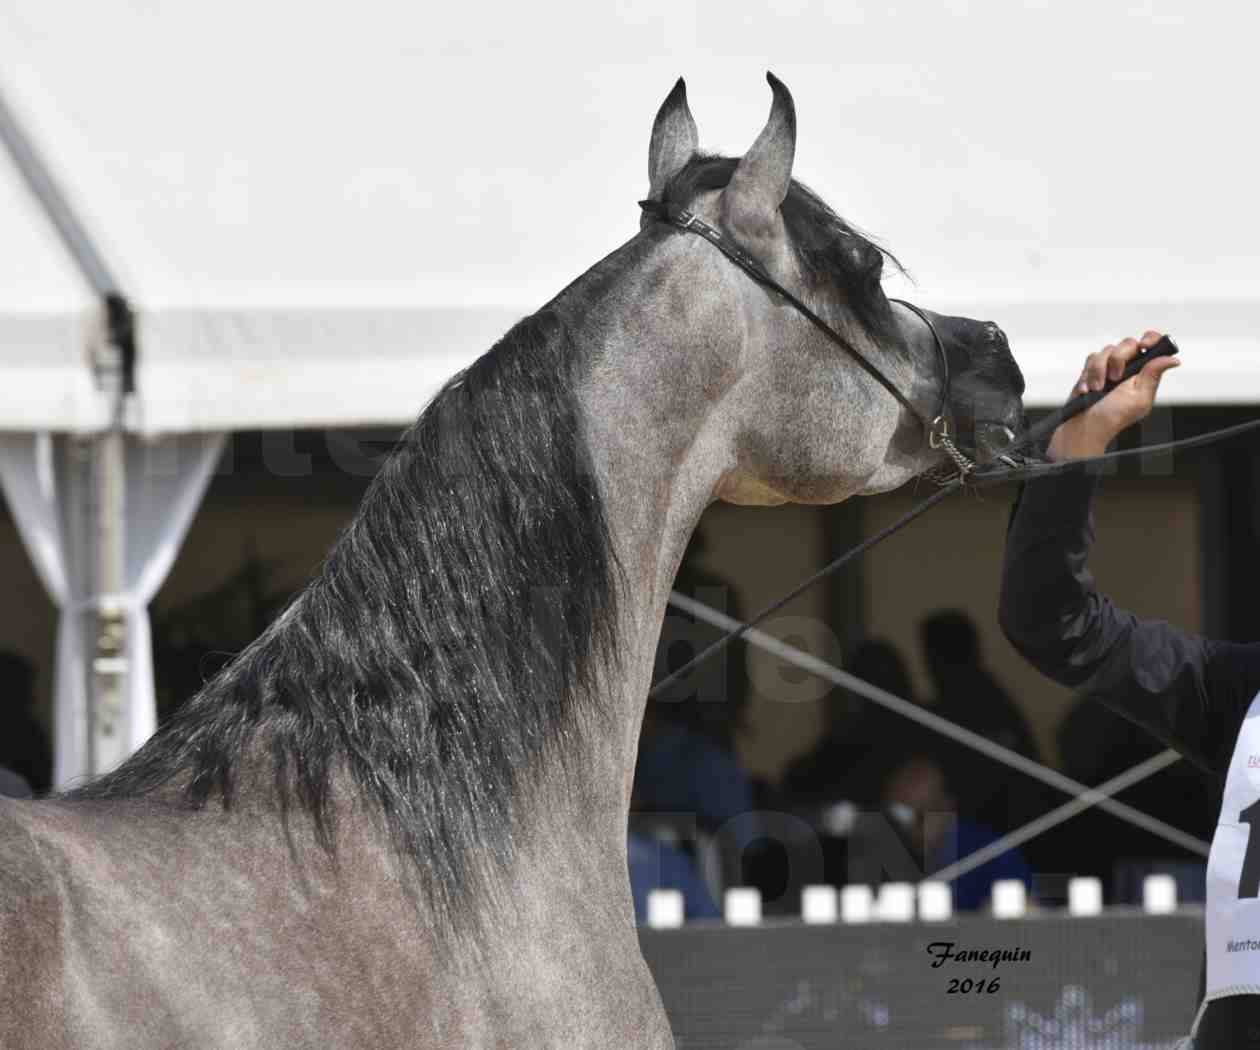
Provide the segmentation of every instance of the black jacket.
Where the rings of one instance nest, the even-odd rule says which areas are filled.
[[[1021,654],[1048,677],[1100,702],[1146,729],[1223,783],[1243,716],[1260,689],[1260,645],[1214,641],[1183,631],[1163,621],[1140,620],[1097,592],[1086,563],[1094,538],[1091,504],[1098,479],[1081,471],[1028,482],[1013,513],[1006,546],[999,613],[1002,630]]]

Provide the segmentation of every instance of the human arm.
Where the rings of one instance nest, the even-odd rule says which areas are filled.
[[[1027,483],[1008,532],[999,613],[1003,632],[1026,659],[1053,680],[1106,703],[1206,769],[1223,774],[1246,707],[1260,688],[1260,647],[1214,642],[1159,621],[1143,620],[1119,608],[1097,590],[1087,564],[1094,537],[1090,510],[1098,479],[1082,470]],[[1058,460],[1101,454],[1118,432],[1150,412],[1161,375],[1178,364],[1174,358],[1156,359],[1088,411],[1056,430],[1048,452]],[[1158,333],[1149,332],[1140,340],[1128,340],[1090,356],[1073,394],[1101,388],[1108,378],[1117,378],[1128,361],[1159,339]]]

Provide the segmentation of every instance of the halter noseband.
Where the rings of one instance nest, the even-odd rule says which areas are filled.
[[[902,299],[890,298],[889,302],[895,302],[907,308],[922,320],[931,333],[941,366],[943,381],[937,411],[928,428],[928,439],[930,448],[945,451],[958,469],[960,477],[965,478],[975,467],[975,463],[960,451],[954,443],[950,432],[947,401],[950,391],[950,373],[947,355],[938,331],[926,312],[914,304]]]
[[[925,312],[905,300],[889,299],[908,308],[925,323],[931,333],[940,366],[941,388],[936,409],[931,418],[926,416],[870,361],[854,346],[795,295],[780,284],[755,259],[716,228],[686,209],[655,200],[642,200],[637,203],[643,211],[686,232],[695,233],[714,245],[728,258],[762,285],[772,289],[846,352],[873,378],[883,386],[920,424],[932,449],[942,450],[951,458],[964,478],[976,465],[956,448],[951,436],[948,415],[948,399],[950,391],[950,374],[948,358],[937,329]]]

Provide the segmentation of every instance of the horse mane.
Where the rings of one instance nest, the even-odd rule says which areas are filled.
[[[900,342],[891,308],[880,287],[886,260],[902,273],[906,271],[894,255],[840,217],[801,181],[793,179],[780,211],[805,280],[814,287],[828,287],[839,291],[860,326],[877,342]],[[670,178],[663,190],[663,203],[689,208],[698,194],[726,187],[739,162],[739,158],[697,152]]]
[[[283,809],[309,813],[326,849],[334,844],[333,776],[347,772],[359,796],[375,804],[399,853],[420,868],[423,892],[441,919],[469,915],[491,865],[509,861],[516,804],[577,725],[583,707],[597,707],[595,678],[601,658],[615,659],[615,563],[602,499],[588,455],[573,387],[583,363],[562,320],[548,307],[517,324],[485,355],[443,387],[388,457],[314,579],[264,634],[200,690],[126,764],[66,796],[83,799],[137,798],[174,784],[196,808],[216,798],[226,807],[246,791],[247,755],[264,755]]]

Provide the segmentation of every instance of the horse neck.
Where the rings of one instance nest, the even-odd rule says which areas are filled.
[[[668,314],[668,309],[651,309],[661,278],[650,266],[626,278],[616,302],[623,312],[597,320],[598,363],[578,391],[585,433],[604,502],[618,573],[616,666],[608,666],[599,677],[616,722],[616,734],[605,742],[604,774],[615,778],[622,831],[629,802],[639,735],[655,662],[656,650],[672,584],[689,539],[716,490],[727,465],[719,426],[713,424],[715,392],[734,380],[725,363],[739,358],[730,352],[736,334],[731,318],[706,317],[690,331],[655,327],[649,315]]]

